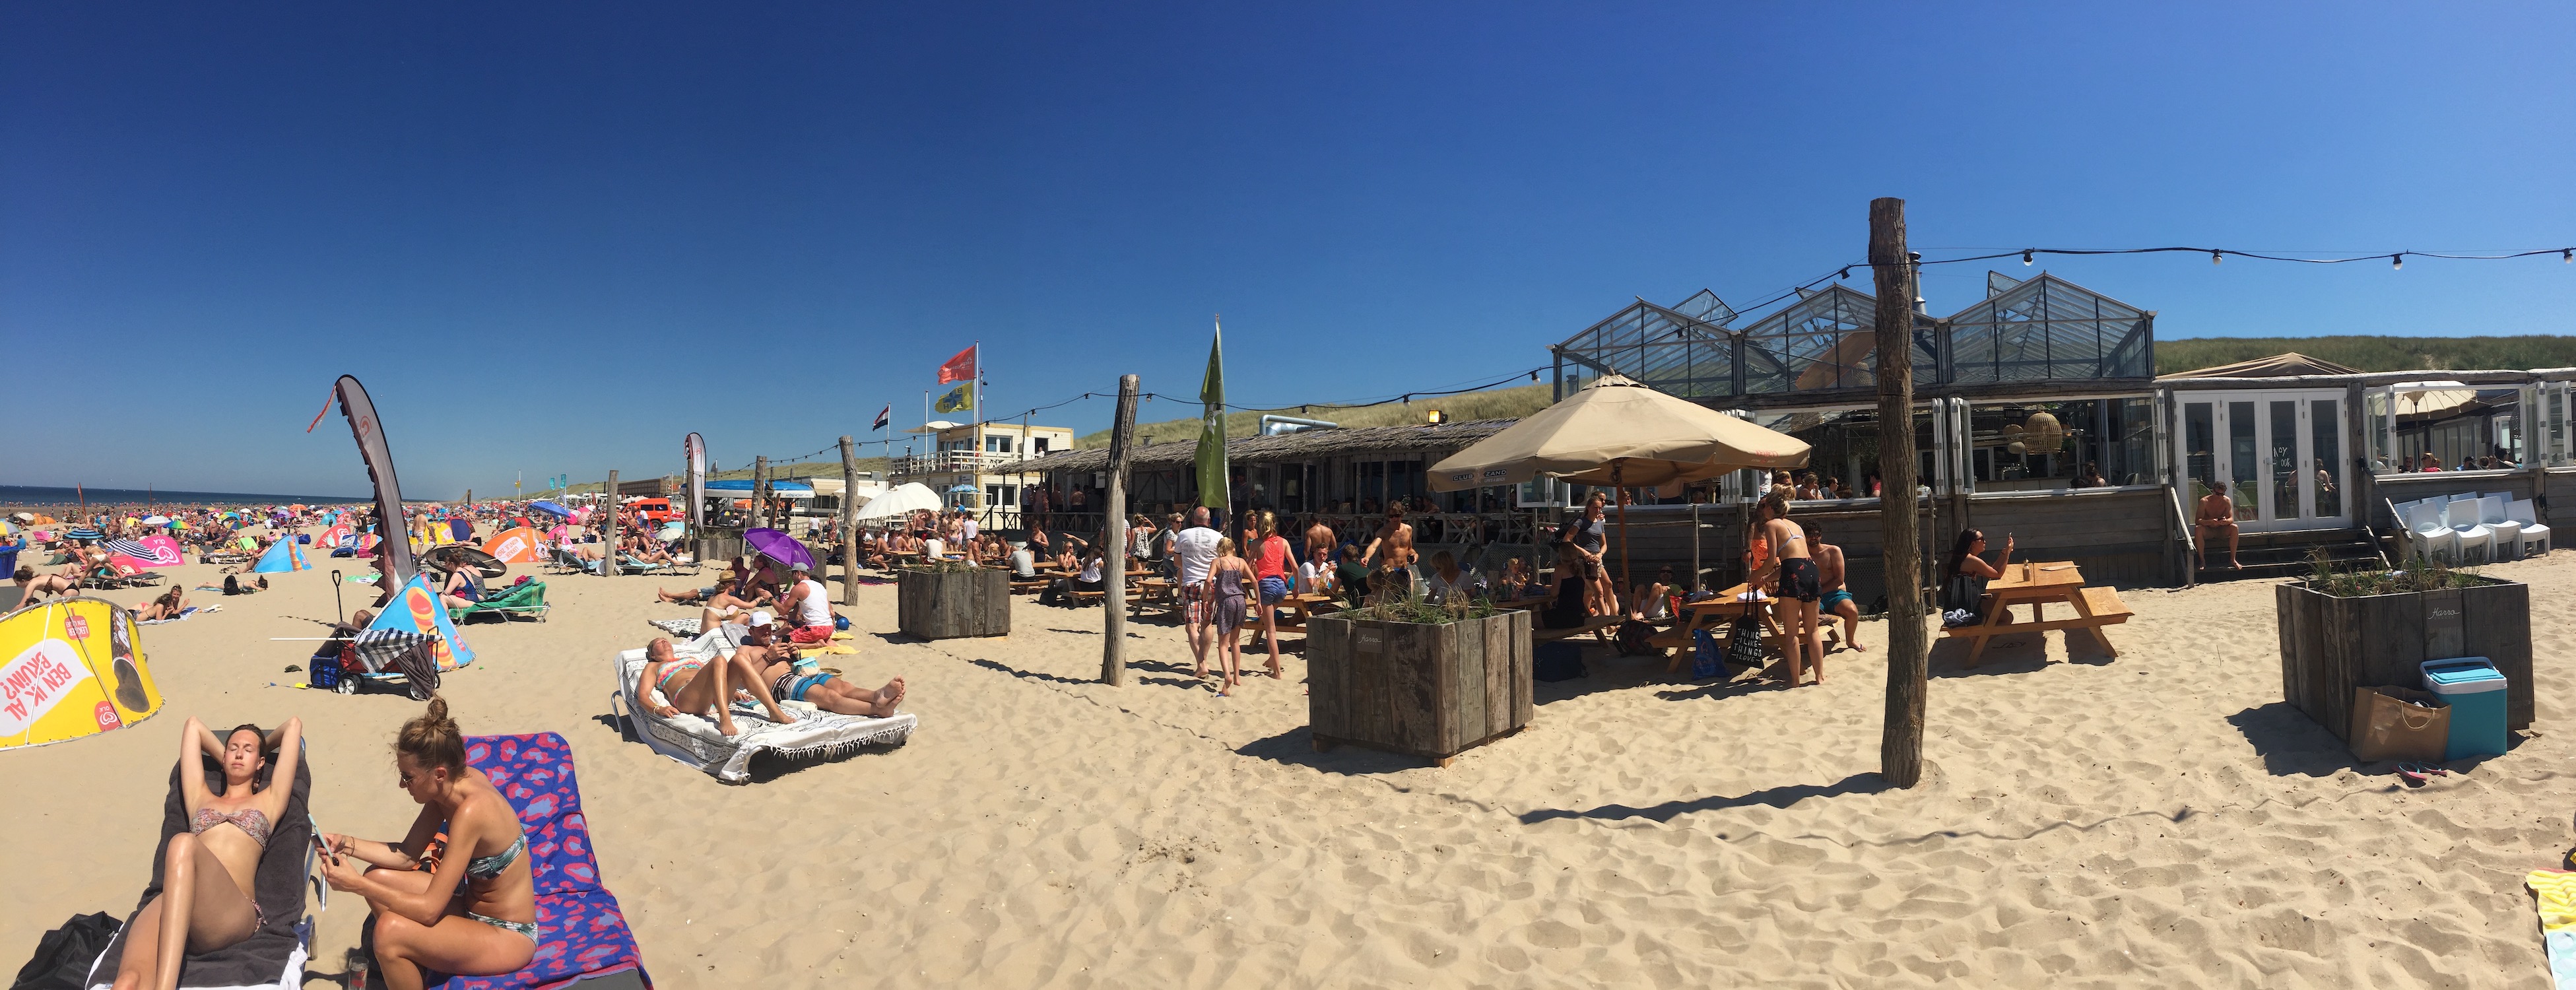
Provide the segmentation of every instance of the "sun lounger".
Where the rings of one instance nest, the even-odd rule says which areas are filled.
[[[654,701],[637,698],[633,689],[646,657],[642,649],[628,649],[615,657],[612,664],[617,687],[611,698],[641,740],[659,753],[710,774],[729,784],[748,781],[751,758],[764,751],[795,760],[830,760],[848,756],[870,745],[903,745],[917,727],[917,716],[906,711],[884,719],[831,714],[802,701],[782,701],[782,707],[800,721],[785,726],[767,721],[756,702],[737,701],[732,712],[741,735],[724,737],[709,718],[685,712],[666,719],[653,713]],[[720,646],[721,634],[712,632],[678,648],[680,654],[711,658],[730,648]]]
[[[522,617],[531,617],[541,622],[545,620],[550,608],[545,601],[545,583],[540,581],[528,581],[487,593],[486,597],[469,607],[450,610],[452,621],[460,623],[475,615],[490,614],[499,616],[505,620]]]
[[[278,990],[302,990],[313,930],[313,921],[305,916],[307,881],[312,869],[310,837],[314,829],[306,806],[311,788],[310,759],[301,759],[286,808],[254,875],[255,898],[268,922],[247,940],[206,954],[189,954],[182,963],[181,985],[191,988],[274,988]],[[159,842],[164,850],[172,836],[188,830],[189,822],[177,774],[181,769],[173,767]],[[123,927],[94,963],[86,981],[93,990],[106,990],[114,983],[125,946]],[[150,881],[136,909],[162,892],[163,865],[157,852]],[[207,769],[208,785],[219,794],[224,786],[220,770]],[[124,925],[130,927],[134,919],[130,914]]]
[[[517,811],[527,845],[537,918],[542,938],[531,964],[516,973],[485,977],[453,977],[431,985],[449,990],[530,990],[565,987],[615,977],[649,988],[638,947],[616,897],[604,886],[588,832],[570,747],[560,735],[549,732],[514,736],[470,736],[465,740],[467,762],[492,780]]]

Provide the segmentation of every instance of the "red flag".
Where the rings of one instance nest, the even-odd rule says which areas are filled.
[[[971,380],[977,378],[977,346],[970,346],[941,365],[938,374],[939,384]]]

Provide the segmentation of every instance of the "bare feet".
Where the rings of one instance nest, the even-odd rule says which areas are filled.
[[[728,737],[740,735],[740,729],[732,719],[727,706],[718,706],[717,711],[717,726],[721,734]]]
[[[903,678],[897,677],[878,690],[877,695],[877,703],[872,713],[877,717],[888,717],[896,713],[906,693],[906,684]]]

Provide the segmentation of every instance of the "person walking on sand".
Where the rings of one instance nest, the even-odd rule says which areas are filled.
[[[1236,554],[1232,539],[1218,537],[1217,556],[1210,568],[1207,580],[1208,597],[1214,603],[1222,672],[1219,696],[1230,696],[1233,690],[1241,685],[1241,666],[1239,634],[1247,615],[1246,584],[1252,573],[1248,564]]]
[[[2213,536],[2224,533],[2228,546],[2228,565],[2230,569],[2242,569],[2238,559],[2239,527],[2235,517],[2237,507],[2230,496],[2228,482],[2212,482],[2211,492],[2198,500],[2196,520],[2194,526],[2199,567],[2207,569],[2206,552]]]
[[[1859,613],[1854,597],[1846,588],[1847,562],[1841,547],[1825,542],[1825,526],[1820,520],[1804,524],[1809,549],[1817,562],[1820,573],[1819,585],[1823,592],[1820,601],[1820,618],[1827,623],[1838,618],[1841,622],[1843,644],[1855,651],[1866,651],[1857,638]],[[1827,633],[1828,642],[1833,634]]]
[[[1207,653],[1214,640],[1214,603],[1207,585],[1208,573],[1218,556],[1218,544],[1224,538],[1208,525],[1211,517],[1206,506],[1191,510],[1188,526],[1173,538],[1173,556],[1176,562],[1184,608],[1185,632],[1193,653],[1197,677],[1205,678],[1207,670]]]
[[[1257,582],[1260,626],[1268,651],[1267,672],[1275,679],[1283,677],[1275,617],[1276,607],[1289,593],[1289,542],[1278,534],[1275,514],[1270,509],[1257,512],[1257,542],[1252,546],[1251,561],[1253,574]]]

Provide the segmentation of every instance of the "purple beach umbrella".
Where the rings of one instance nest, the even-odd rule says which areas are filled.
[[[751,528],[745,530],[743,535],[746,545],[757,554],[789,567],[802,563],[812,570],[814,561],[809,551],[786,532],[770,528]]]

